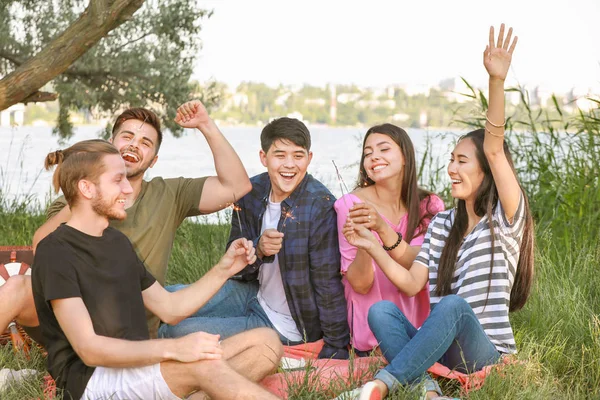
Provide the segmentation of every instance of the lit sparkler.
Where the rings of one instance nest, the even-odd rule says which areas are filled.
[[[234,199],[234,203],[232,203],[232,210],[235,211],[235,212],[237,216],[238,222],[240,229],[240,234],[243,234],[243,230],[241,221],[240,216],[241,207],[235,203],[237,203],[237,198],[236,200],[235,192],[233,195]]]

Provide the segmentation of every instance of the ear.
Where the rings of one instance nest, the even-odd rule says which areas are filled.
[[[108,139],[108,142],[114,145],[113,140],[114,140],[114,136],[110,135],[112,136]]]
[[[158,155],[156,155],[152,161],[148,168],[152,168],[154,166],[158,159]]]
[[[312,160],[313,155],[312,151],[309,151],[308,154],[308,162],[307,166],[310,165],[310,164]]]
[[[267,156],[265,152],[261,149],[259,152],[260,161],[264,167],[267,167]]]
[[[96,187],[94,183],[88,180],[82,179],[80,180],[79,180],[77,185],[78,187],[79,192],[84,199],[90,200],[95,197],[96,193]]]

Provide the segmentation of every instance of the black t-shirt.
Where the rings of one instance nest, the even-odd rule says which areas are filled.
[[[57,299],[81,297],[90,315],[96,335],[131,340],[144,340],[149,339],[144,306],[141,292],[151,286],[156,281],[138,258],[131,244],[125,235],[112,227],[106,229],[101,237],[90,236],[67,225],[63,224],[39,243],[32,266],[32,284],[35,304],[48,354],[47,362],[49,371],[59,387],[66,390],[65,398],[80,399],[95,368],[86,366],[76,353],[59,325],[49,302]]]

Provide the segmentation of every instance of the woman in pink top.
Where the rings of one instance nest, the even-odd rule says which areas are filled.
[[[418,187],[414,148],[409,136],[403,129],[391,124],[383,124],[369,129],[365,136],[360,166],[360,173],[357,188],[351,193],[343,196],[334,203],[338,218],[338,233],[341,256],[341,268],[348,310],[348,318],[353,346],[359,355],[365,355],[379,345],[368,325],[367,318],[369,308],[378,301],[387,300],[394,302],[402,311],[415,327],[420,327],[430,312],[429,291],[427,286],[414,297],[409,297],[400,292],[367,253],[349,244],[343,234],[343,227],[348,217],[370,229],[392,258],[405,268],[409,269],[418,253],[430,220],[437,213],[444,210],[444,204],[440,198]],[[409,251],[399,252],[401,240],[409,244]]]

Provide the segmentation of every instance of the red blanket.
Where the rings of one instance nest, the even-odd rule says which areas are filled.
[[[332,396],[349,387],[356,387],[372,379],[375,373],[387,363],[382,356],[355,358],[351,360],[342,360],[316,359],[323,345],[323,340],[315,342],[293,346],[284,346],[284,357],[306,360],[306,367],[296,370],[283,372],[268,376],[260,384],[274,394],[287,400],[289,393],[297,393],[308,388],[312,391],[329,392]],[[488,366],[477,372],[468,375],[460,372],[452,371],[437,362],[428,371],[434,376],[457,380],[462,386],[465,393],[480,388],[483,384],[486,377],[497,365]],[[509,358],[503,358],[501,365],[512,362]]]

